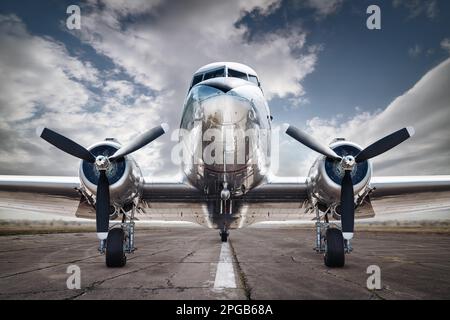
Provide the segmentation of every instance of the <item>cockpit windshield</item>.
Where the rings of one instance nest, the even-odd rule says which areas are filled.
[[[192,83],[191,87],[192,86],[193,86],[197,84],[203,80],[203,74],[197,74],[199,75],[194,75]]]
[[[208,79],[220,77],[225,77],[225,68],[221,68],[216,70],[210,71],[205,73],[203,80],[207,80]]]
[[[239,79],[247,80],[248,82],[248,78],[246,73],[238,71],[232,69],[228,69],[228,77],[241,78]]]
[[[252,75],[249,75],[249,81],[250,81],[259,86],[259,82],[256,76]]]
[[[253,83],[260,86],[258,79],[255,75],[250,74],[240,71],[224,67],[220,67],[222,68],[217,68],[213,70],[207,71],[203,73],[195,74],[192,81],[191,88],[202,81],[214,78],[223,77],[230,77],[242,79]]]
[[[198,85],[191,90],[189,94],[185,103],[182,119],[181,128],[186,129],[191,129],[190,125],[193,125],[193,121],[198,117],[202,109],[201,104],[206,100],[210,98],[216,96],[224,94],[221,90],[209,86],[203,85]]]

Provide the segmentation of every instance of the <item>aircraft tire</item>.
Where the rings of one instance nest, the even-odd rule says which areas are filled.
[[[219,235],[221,236],[221,241],[223,242],[227,242],[228,238],[228,234],[227,232],[223,232]]]
[[[327,267],[335,268],[338,267],[344,267],[345,262],[344,239],[342,233],[339,229],[335,228],[329,228],[326,230],[325,243],[326,247],[326,251],[324,255],[324,262]]]
[[[126,262],[126,258],[124,250],[124,246],[125,236],[124,232],[122,228],[112,228],[108,233],[105,257],[106,255],[106,263],[107,267],[121,267],[125,266]]]

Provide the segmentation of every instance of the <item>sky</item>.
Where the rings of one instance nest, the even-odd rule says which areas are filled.
[[[194,72],[203,65],[216,61],[235,61],[250,65],[258,74],[274,118],[273,127],[277,128],[286,122],[296,125],[326,143],[337,137],[344,137],[364,146],[404,126],[411,125],[417,130],[414,138],[374,160],[374,174],[382,175],[450,174],[450,21],[450,2],[445,0],[393,0],[377,1],[321,0],[288,1],[274,0],[186,1],[121,1],[20,1],[2,0],[0,8],[0,174],[53,175],[77,176],[78,160],[57,150],[36,135],[36,129],[46,125],[87,147],[107,137],[114,137],[125,143],[142,132],[165,121],[173,129],[178,128],[184,99]],[[133,155],[146,177],[179,177],[179,167],[170,161],[170,154],[177,140],[169,133]],[[273,174],[281,176],[305,176],[317,154],[281,133],[279,160]],[[377,4],[381,10],[381,30],[369,30],[366,25],[368,5]],[[67,6],[77,4],[81,10],[81,29],[67,29]]]

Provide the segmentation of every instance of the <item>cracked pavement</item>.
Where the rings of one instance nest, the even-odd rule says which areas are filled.
[[[313,251],[314,234],[313,230],[289,228],[250,228],[230,231],[230,243],[237,288],[216,289],[214,283],[221,246],[217,230],[199,228],[180,228],[175,227],[147,230],[137,230],[136,238],[137,252],[128,256],[127,265],[123,268],[109,269],[105,266],[104,257],[97,252],[97,240],[94,233],[1,236],[0,248],[0,299],[243,299],[450,299],[450,236],[442,234],[424,234],[381,232],[357,232],[353,242],[354,252],[346,256],[346,266],[341,269],[330,269],[323,266],[323,257]],[[381,290],[371,291],[366,288],[367,275],[366,270],[369,265],[378,265],[381,269]],[[66,271],[70,264],[77,264],[81,270],[81,289],[67,290],[66,281],[69,276]]]

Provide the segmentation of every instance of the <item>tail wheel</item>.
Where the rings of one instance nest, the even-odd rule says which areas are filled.
[[[343,267],[345,263],[345,259],[344,240],[341,230],[334,228],[330,228],[326,230],[325,243],[326,248],[325,249],[324,262],[326,266],[331,267]]]
[[[108,233],[106,244],[106,263],[107,267],[123,267],[126,263],[126,258],[124,250],[125,234],[122,228],[112,228]]]

